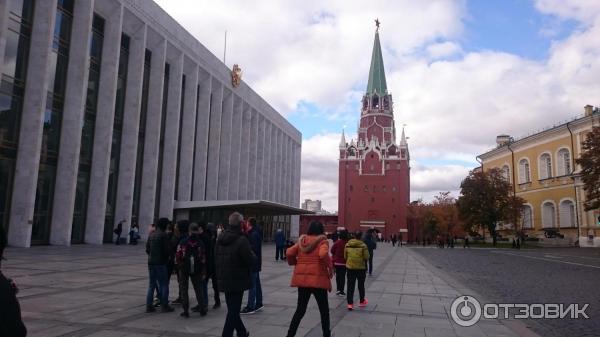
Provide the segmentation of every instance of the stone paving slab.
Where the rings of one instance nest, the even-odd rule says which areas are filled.
[[[189,319],[178,317],[181,310],[177,305],[175,313],[144,313],[147,284],[147,272],[146,257],[143,246],[79,245],[70,247],[34,247],[27,249],[8,248],[6,255],[9,260],[3,262],[3,273],[15,279],[21,290],[19,296],[25,322],[31,336],[60,336],[71,337],[96,336],[109,337],[132,336],[142,337],[161,336],[220,336],[226,312],[225,307],[210,311],[205,318],[193,313]],[[367,296],[369,303],[368,307],[347,312],[345,299],[329,294],[330,313],[334,335],[347,337],[358,336],[378,337],[413,336],[522,336],[499,321],[482,321],[472,327],[464,328],[452,322],[449,315],[451,301],[469,289],[447,282],[424,263],[418,260],[408,248],[395,248],[382,242],[375,253],[373,276],[367,278]],[[242,317],[252,336],[285,336],[296,306],[297,289],[289,287],[292,270],[286,263],[273,261],[274,247],[265,244],[261,277],[265,307],[261,312]],[[296,336],[321,336],[320,316],[315,301],[312,299]],[[176,298],[177,282],[174,276],[171,283],[171,298]],[[190,303],[195,306],[195,298],[191,290]],[[209,299],[212,306],[212,290],[209,285]]]

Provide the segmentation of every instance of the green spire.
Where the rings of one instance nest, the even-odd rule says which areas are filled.
[[[378,27],[375,35],[375,39],[373,49],[371,62],[369,74],[367,90],[367,94],[372,94],[376,92],[380,95],[387,93],[387,88],[385,74],[380,43],[378,31]]]

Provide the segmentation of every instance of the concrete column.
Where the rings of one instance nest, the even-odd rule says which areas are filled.
[[[292,201],[293,202],[292,206],[296,207],[300,207],[300,176],[301,172],[300,167],[301,152],[301,148],[300,144],[296,144],[295,141],[292,147],[293,159],[293,183],[292,188],[293,192]],[[299,215],[291,215],[291,232],[290,236],[296,240],[299,236]]]
[[[246,199],[253,200],[261,199],[260,198],[258,178],[257,172],[260,174],[260,171],[257,171],[257,150],[258,141],[259,137],[258,132],[258,127],[259,115],[257,111],[253,109],[249,105],[246,107],[248,114],[248,141],[243,145],[245,146],[244,151],[247,164],[245,168],[247,173]]]
[[[163,152],[161,183],[159,196],[160,200],[159,216],[172,219],[174,207],[177,160],[181,106],[183,65],[184,55],[180,51],[171,64],[169,82],[167,106],[167,115],[165,121],[164,145]],[[191,101],[194,98],[190,97]]]
[[[43,116],[46,105],[48,74],[57,3],[57,1],[36,1],[30,46],[28,67],[23,104],[14,179],[14,185],[11,202],[8,242],[11,246],[30,247],[39,165],[43,126]]]
[[[289,175],[288,180],[289,188],[288,203],[290,206],[294,206],[294,171],[295,167],[294,163],[295,163],[293,150],[294,142],[292,138],[291,139],[290,137],[288,146],[289,154]]]
[[[271,150],[270,146],[271,140],[271,123],[265,118],[264,136],[263,149],[263,165],[261,174],[262,178],[262,193],[260,198],[264,200],[270,200],[270,186],[272,178],[271,175]]]
[[[271,124],[271,132],[270,147],[269,145],[270,151],[270,162],[269,185],[269,198],[268,200],[276,202],[277,176],[277,167],[279,164],[277,161],[277,134],[278,130],[276,124]]]
[[[88,198],[86,226],[85,231],[85,242],[92,244],[102,244],[104,231],[107,193],[110,165],[111,149],[114,119],[118,69],[119,62],[123,8],[119,4],[111,14],[106,16],[105,23],[101,65],[98,93],[98,102],[95,125],[91,172]]]
[[[194,149],[196,133],[196,117],[198,94],[198,66],[195,64],[186,66],[185,76],[186,75],[185,99],[183,109],[181,137],[179,167],[178,191],[177,200],[182,200],[187,201],[191,200],[192,184],[192,173],[194,161]]]
[[[233,100],[232,130],[231,137],[231,151],[229,173],[229,185],[228,200],[235,200],[244,199],[239,197],[240,181],[240,171],[242,170],[247,171],[248,162],[241,162],[242,142],[242,138],[244,131],[242,128],[243,109],[243,102],[239,96],[234,95]]]
[[[283,194],[284,188],[283,184],[284,168],[285,165],[283,149],[284,151],[284,135],[280,128],[278,130],[278,140],[277,147],[278,151],[277,162],[277,178],[276,199],[278,203],[283,203]]]
[[[164,76],[166,57],[166,40],[162,39],[154,47],[150,48],[152,52],[151,67],[149,78],[148,104],[143,161],[139,211],[140,234],[143,239],[148,235],[148,225],[154,222],[154,211],[157,174],[158,162],[158,157],[161,123],[162,98],[163,94]]]
[[[6,43],[6,33],[8,25],[8,21],[9,9],[7,0],[0,0],[0,65],[4,65],[4,59]]]
[[[208,155],[207,164],[206,185],[205,200],[217,200],[217,194],[219,182],[218,177],[220,161],[220,147],[221,125],[221,120],[223,109],[223,85],[216,79],[212,77],[212,91],[210,109],[209,136],[208,143]]]
[[[93,0],[80,0],[75,4],[71,37],[67,75],[61,131],[59,154],[57,166],[51,226],[50,244],[59,245],[70,245],[71,239],[73,217],[80,153],[81,137],[88,83],[89,69],[89,47],[91,34],[94,2]]]
[[[291,163],[289,147],[290,143],[290,138],[284,133],[284,160],[283,165],[284,169],[283,186],[283,198],[282,203],[289,205],[291,204],[289,197],[291,195],[290,191],[292,187],[290,183],[290,166],[291,168],[290,161]]]
[[[266,127],[266,122],[264,117],[260,115],[255,111],[253,111],[253,117],[255,120],[253,121],[252,136],[254,140],[254,143],[251,149],[251,153],[256,154],[255,165],[255,170],[252,177],[255,185],[254,199],[266,199],[264,195],[265,191],[266,174],[265,167],[266,167],[265,162],[266,155],[265,154]]]
[[[199,68],[198,82],[200,87],[197,106],[196,119],[195,151],[193,173],[193,187],[192,200],[205,200],[206,192],[208,151],[209,131],[211,103],[211,78],[209,74],[203,70]]]
[[[119,167],[114,225],[123,219],[127,220],[123,227],[123,233],[128,233],[130,228],[131,222],[134,187],[135,179],[139,129],[142,93],[147,26],[143,25],[130,39],[129,57],[126,88],[126,93],[124,105],[123,131],[121,141],[121,149],[119,163]]]
[[[301,177],[301,151],[302,153],[301,143],[300,143],[295,146],[295,162],[294,160],[296,175],[295,173],[294,190],[294,207],[299,207],[300,205],[300,199]]]
[[[279,202],[279,197],[280,185],[279,178],[281,165],[280,148],[280,131],[276,125],[273,125],[274,131],[272,145],[274,151],[273,166],[273,173],[272,180],[273,178],[272,199],[275,202]]]
[[[233,134],[232,125],[233,101],[233,93],[227,89],[224,89],[223,94],[223,104],[221,124],[219,168],[218,173],[218,191],[217,200],[228,200],[229,172],[230,168],[231,146],[232,132]]]
[[[251,129],[251,121],[252,123],[251,108],[246,102],[243,102],[242,112],[241,135],[242,135],[240,147],[240,159],[239,182],[239,190],[238,199],[244,200],[253,199],[249,194],[250,188],[248,186],[250,183],[254,184],[254,178],[251,183],[249,177],[253,177],[249,173],[251,166],[256,165],[256,161],[250,162],[249,157],[250,159]],[[256,141],[255,137],[251,138]]]

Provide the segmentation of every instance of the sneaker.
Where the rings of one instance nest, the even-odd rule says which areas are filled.
[[[161,306],[161,312],[165,313],[172,312],[175,310],[172,306],[166,305],[165,306]]]
[[[181,304],[181,300],[178,296],[178,298],[172,301],[171,304]]]
[[[160,305],[160,300],[157,298],[155,298],[153,302],[153,306],[155,307],[159,307]]]
[[[257,312],[263,309],[264,307],[264,305],[260,304],[259,306],[258,304],[254,311]]]
[[[335,294],[340,297],[345,297],[346,295],[343,291],[339,291]]]
[[[240,312],[241,315],[247,315],[254,314],[256,311],[247,307],[243,309]]]
[[[151,305],[147,305],[146,308],[146,313],[151,313],[156,311],[155,307]]]
[[[185,311],[181,313],[180,316],[185,318],[189,318],[189,312]]]
[[[348,304],[347,307],[349,311],[352,311],[354,307],[353,304]]]
[[[360,308],[361,307],[364,307],[368,305],[368,301],[365,297],[365,299],[359,303]]]

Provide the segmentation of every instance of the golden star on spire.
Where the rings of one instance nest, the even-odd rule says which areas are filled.
[[[378,18],[376,18],[375,21],[377,32],[380,26],[380,20],[379,22]]]

